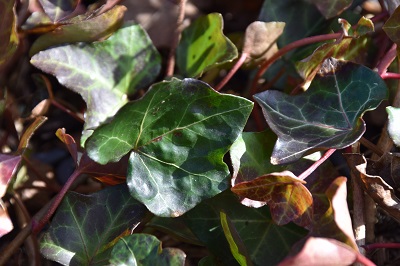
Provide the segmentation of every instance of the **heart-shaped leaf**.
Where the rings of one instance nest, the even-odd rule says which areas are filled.
[[[186,254],[182,250],[175,248],[161,248],[161,243],[155,236],[146,234],[135,234],[121,238],[113,248],[110,261],[112,265],[135,265],[139,266],[154,265],[162,266],[179,265],[185,265]]]
[[[182,74],[186,77],[196,77],[201,75],[205,71],[211,68],[224,63],[229,62],[236,58],[238,54],[237,50],[233,43],[222,33],[223,26],[223,22],[221,14],[215,13],[211,13],[211,14],[198,18],[187,28],[182,32],[182,36],[177,51],[177,64]]]
[[[4,0],[0,0],[0,16],[1,20],[0,27],[0,40],[1,38],[0,47],[0,71],[8,60],[10,59],[16,50],[19,42],[16,29],[17,25],[16,24],[16,16],[14,12],[14,6],[16,1]]]
[[[236,185],[231,189],[233,192],[241,196],[254,200],[266,202],[270,208],[271,214],[275,222],[279,225],[286,224],[293,221],[300,225],[305,226],[311,223],[312,219],[312,205],[313,201],[312,196],[308,189],[303,185],[306,181],[299,179],[292,173],[288,171],[286,171],[279,173],[273,173],[259,177],[251,181],[243,182]]]
[[[361,65],[349,62],[339,61],[332,58],[326,61],[306,92],[295,96],[291,96],[278,91],[266,91],[253,96],[261,106],[265,117],[270,127],[278,136],[271,159],[272,164],[288,163],[298,160],[306,152],[317,148],[321,149],[332,148],[340,149],[350,145],[357,141],[365,131],[365,124],[361,117],[366,111],[374,109],[387,97],[387,87],[383,81],[377,73]]]
[[[353,0],[313,0],[310,2],[314,3],[327,20],[334,17],[340,14],[352,4]]]
[[[214,196],[227,188],[229,172],[227,167],[223,160],[224,155],[241,132],[253,107],[253,103],[241,97],[220,94],[203,82],[192,79],[179,80],[173,79],[152,86],[143,98],[128,104],[121,109],[110,123],[99,127],[88,141],[86,146],[89,157],[103,165],[111,161],[117,161],[126,154],[133,151],[130,155],[127,180],[132,196],[145,204],[151,212],[160,216],[178,216],[190,209],[204,199]]]
[[[43,8],[45,12],[50,18],[53,22],[56,22],[61,20],[66,17],[74,11],[78,4],[79,4],[80,0],[39,0],[39,1]]]
[[[49,259],[65,265],[103,265],[109,261],[111,250],[110,242],[115,241],[120,237],[128,233],[141,222],[146,212],[146,208],[130,196],[126,185],[117,185],[105,189],[90,195],[84,195],[73,192],[68,192],[58,209],[49,228],[45,231],[41,240],[40,249],[42,254]]]
[[[385,107],[388,114],[388,124],[387,129],[390,136],[396,146],[400,147],[400,108],[396,108],[391,106]]]
[[[132,94],[138,89],[148,85],[157,75],[160,69],[160,56],[146,33],[139,25],[130,25],[120,29],[105,41],[88,44],[74,44],[57,47],[42,51],[32,57],[31,63],[40,69],[57,77],[60,83],[81,95],[87,104],[85,123],[81,144],[91,135],[93,129],[110,116],[114,115],[117,110],[127,102],[127,94]]]

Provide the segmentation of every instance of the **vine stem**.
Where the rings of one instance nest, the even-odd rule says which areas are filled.
[[[175,52],[179,43],[182,30],[182,26],[184,18],[185,13],[185,9],[186,1],[188,0],[179,0],[178,5],[178,15],[174,34],[171,46],[169,53],[166,70],[166,76],[168,77],[173,75],[174,73],[175,61]]]
[[[368,252],[370,252],[375,249],[382,248],[387,248],[400,249],[400,243],[375,243],[371,244],[365,245],[362,247]]]
[[[306,170],[301,174],[298,177],[298,178],[303,180],[306,178],[313,172],[324,162],[337,150],[335,149],[329,149],[323,156]]]
[[[218,85],[214,88],[216,91],[220,91],[233,76],[237,71],[243,64],[249,55],[249,53],[243,52],[240,57],[237,61],[233,67],[229,72]]]
[[[392,46],[384,56],[381,61],[380,61],[376,67],[377,70],[379,75],[383,78],[383,76],[386,72],[391,63],[393,62],[397,55],[397,46],[398,45],[394,44]]]
[[[400,79],[400,74],[398,73],[384,72],[386,73],[381,74],[381,78],[384,79]]]
[[[360,263],[365,266],[375,266],[377,265],[366,257],[359,253],[357,255],[356,262]]]

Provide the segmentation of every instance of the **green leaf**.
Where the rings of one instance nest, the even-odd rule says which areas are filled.
[[[388,125],[387,129],[390,136],[396,146],[400,147],[400,108],[396,108],[391,106],[385,107],[388,114]]]
[[[273,173],[259,177],[254,180],[240,183],[231,188],[233,192],[243,197],[258,201],[266,202],[270,208],[271,214],[275,222],[279,225],[283,225],[293,221],[302,226],[306,226],[312,222],[312,207],[313,199],[311,194],[308,189],[304,186],[305,181],[299,179],[292,173],[288,171],[284,171],[280,173]]]
[[[298,160],[306,152],[317,148],[321,149],[332,148],[339,149],[350,145],[357,141],[363,134],[365,130],[365,124],[361,117],[366,111],[374,109],[387,97],[387,87],[383,81],[377,73],[363,66],[354,63],[327,59],[324,64],[319,74],[315,78],[306,92],[295,96],[290,96],[278,91],[266,91],[253,96],[261,106],[265,117],[270,127],[278,136],[271,159],[272,164],[288,163]]]
[[[334,17],[340,14],[352,4],[353,0],[312,0],[311,2],[315,4],[321,13],[323,14],[326,19],[329,19]]]
[[[177,64],[182,74],[186,77],[198,77],[205,71],[224,63],[230,62],[238,56],[237,50],[233,43],[225,36],[224,36],[222,31],[223,27],[223,22],[221,14],[215,13],[211,13],[211,14],[198,18],[187,28],[183,30],[181,39],[177,51]]]
[[[68,192],[58,209],[52,221],[50,226],[45,232],[41,240],[40,249],[42,254],[49,259],[65,265],[103,265],[107,263],[111,252],[110,242],[114,241],[140,223],[146,212],[145,207],[130,196],[126,185],[119,185],[110,187],[90,195],[84,195],[73,192]]]
[[[130,265],[145,266],[149,265],[160,266],[172,266],[185,265],[185,261],[186,255],[182,250],[174,248],[161,248],[161,243],[155,236],[146,234],[134,234],[123,238],[122,238],[117,242],[112,251],[110,261],[112,265]]]
[[[60,83],[81,95],[87,104],[84,130],[81,142],[83,144],[94,128],[111,116],[127,102],[127,94],[133,94],[136,90],[150,84],[158,74],[160,70],[160,56],[146,33],[139,25],[131,25],[121,28],[105,41],[88,44],[74,44],[57,47],[42,51],[32,57],[31,63],[40,69],[57,77]]]
[[[223,265],[238,265],[231,252],[220,222],[220,211],[223,210],[229,217],[233,225],[236,229],[244,245],[248,251],[253,264],[256,265],[277,265],[288,253],[291,246],[305,236],[306,230],[293,224],[281,226],[276,225],[272,220],[267,207],[257,208],[249,208],[240,204],[236,197],[229,190],[211,199],[205,201],[195,208],[187,213],[183,216],[186,222],[193,232],[206,246],[214,256],[218,258]]]
[[[400,32],[399,28],[400,18],[400,6],[398,6],[390,17],[383,26],[383,29],[390,39],[399,46],[400,44]]]
[[[57,22],[65,18],[73,12],[79,3],[81,1],[77,0],[39,0],[39,1],[43,8],[45,12],[50,18],[53,22]]]
[[[32,45],[30,51],[31,56],[51,46],[55,46],[60,44],[82,42],[91,42],[96,41],[102,38],[107,37],[121,26],[123,22],[123,17],[127,7],[117,5],[108,11],[100,15],[93,18],[87,19],[71,24],[62,25],[53,31],[40,36]]]
[[[192,79],[179,80],[173,79],[152,86],[143,98],[128,104],[121,109],[110,123],[99,127],[88,141],[86,146],[89,157],[103,165],[111,161],[117,161],[123,156],[131,151],[128,170],[127,182],[133,197],[144,203],[150,211],[159,216],[178,216],[190,209],[204,199],[214,196],[227,188],[229,172],[227,167],[223,160],[224,155],[241,132],[253,107],[253,103],[241,97],[221,94],[215,91],[205,83]]]
[[[16,29],[17,25],[16,24],[16,16],[14,10],[15,1],[5,0],[0,0],[0,16],[1,20],[0,27],[0,70],[1,71],[6,62],[10,59],[16,50],[19,42]]]

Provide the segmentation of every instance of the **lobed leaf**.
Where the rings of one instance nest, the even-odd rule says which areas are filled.
[[[60,83],[81,95],[87,104],[84,131],[81,141],[82,145],[91,134],[94,128],[111,116],[127,102],[127,94],[132,94],[137,90],[149,84],[157,75],[160,70],[160,57],[145,31],[138,25],[127,25],[116,32],[107,40],[90,44],[72,44],[48,49],[40,52],[32,57],[31,63],[40,69],[57,77]]]
[[[315,4],[319,10],[324,16],[327,20],[328,19],[332,18],[340,14],[349,7],[350,7],[353,1],[354,0],[312,0],[311,2]]]
[[[290,163],[302,157],[304,153],[314,149],[323,149],[332,148],[339,149],[350,145],[357,141],[363,134],[365,130],[365,124],[361,117],[366,111],[374,109],[387,97],[387,87],[383,81],[377,73],[361,65],[353,63],[328,59],[319,73],[315,78],[307,91],[299,95],[291,96],[278,91],[267,91],[254,95],[255,100],[261,105],[265,117],[270,127],[278,136],[271,159],[272,164]]]
[[[110,243],[117,240],[141,222],[146,212],[145,207],[130,196],[126,185],[112,186],[90,195],[84,195],[73,192],[68,192],[58,209],[49,228],[43,234],[40,244],[40,250],[43,256],[64,265],[103,265],[107,263],[110,257],[111,251]]]
[[[173,79],[152,86],[143,98],[128,104],[119,111],[111,122],[99,127],[88,141],[86,146],[89,156],[94,160],[102,164],[118,160],[131,151],[129,161],[127,182],[133,197],[144,203],[154,214],[161,216],[178,216],[190,209],[204,199],[214,196],[227,188],[229,172],[227,167],[223,160],[224,155],[241,132],[253,107],[253,103],[241,97],[220,94],[203,82],[192,79],[179,80]]]
[[[154,265],[160,266],[181,265],[185,265],[186,254],[182,250],[175,248],[161,248],[161,243],[155,236],[146,234],[135,234],[121,238],[113,248],[110,261],[112,265],[135,265],[139,266]]]
[[[396,146],[400,147],[400,108],[396,108],[391,106],[385,107],[388,114],[388,124],[387,129],[390,136]]]
[[[14,8],[16,2],[8,0],[0,0],[0,16],[1,20],[0,27],[0,72],[4,66],[11,58],[16,50],[19,43],[19,39],[17,33],[16,27],[17,27],[16,16]]]
[[[177,64],[183,76],[188,77],[198,77],[204,72],[218,65],[234,60],[238,55],[237,49],[234,45],[222,32],[223,26],[223,22],[221,14],[216,13],[212,13],[195,20],[190,26],[183,30],[181,39],[177,49]]]

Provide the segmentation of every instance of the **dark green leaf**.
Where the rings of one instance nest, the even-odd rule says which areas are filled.
[[[61,84],[82,95],[87,104],[87,109],[83,136],[81,142],[82,144],[91,133],[93,129],[110,116],[114,115],[117,110],[127,102],[127,94],[132,94],[138,89],[148,85],[157,75],[160,70],[160,57],[145,31],[138,25],[130,25],[122,28],[105,41],[88,44],[74,44],[57,47],[42,51],[32,57],[31,63],[45,72],[55,75]]]
[[[386,22],[383,26],[383,29],[390,39],[399,46],[400,44],[400,32],[399,28],[400,18],[400,6],[398,6],[394,12]]]
[[[306,231],[300,227],[293,224],[281,226],[276,225],[272,220],[267,206],[258,209],[246,207],[240,204],[238,200],[229,190],[211,199],[205,201],[195,208],[184,215],[185,220],[188,225],[196,236],[204,243],[213,255],[219,259],[223,265],[238,265],[231,252],[220,222],[220,211],[223,210],[230,218],[249,254],[254,265],[275,265],[281,261],[288,253],[291,246],[305,236]]]
[[[388,114],[388,123],[387,130],[395,145],[400,147],[400,108],[396,108],[391,106],[385,107]]]
[[[62,25],[53,31],[40,36],[32,45],[30,51],[31,56],[51,46],[68,43],[85,42],[92,42],[108,36],[120,27],[123,21],[123,16],[127,8],[123,6],[116,6],[107,12],[93,18],[80,21],[72,24]]]
[[[160,216],[178,216],[190,209],[204,199],[214,196],[227,188],[229,172],[227,167],[223,160],[224,155],[241,132],[253,107],[253,103],[243,98],[235,96],[220,94],[203,82],[192,79],[179,80],[174,78],[170,81],[164,82],[153,85],[142,99],[129,103],[118,112],[110,123],[99,127],[88,141],[86,147],[90,157],[101,164],[105,164],[111,161],[117,161],[123,156],[131,151],[127,180],[132,196],[144,203],[152,212]]]
[[[328,19],[332,18],[340,14],[352,4],[353,0],[313,0],[310,2],[313,2],[324,16],[327,20]]]
[[[223,22],[221,14],[213,13],[206,16],[201,17],[196,20],[187,28],[182,33],[182,37],[179,45],[177,49],[177,64],[182,74],[186,77],[196,77],[201,75],[205,71],[220,64],[232,61],[234,59],[238,56],[237,50],[233,43],[228,38],[224,36],[222,31],[223,27]]]
[[[78,0],[39,0],[39,1],[43,8],[45,12],[50,18],[53,22],[57,22],[65,18],[74,11],[80,1]]]
[[[184,252],[179,249],[173,248],[161,248],[161,243],[154,235],[140,234],[134,234],[123,238],[122,238],[117,242],[112,251],[110,261],[112,265],[130,265],[145,266],[149,265],[160,266],[181,266],[185,265],[185,260],[186,256]]]
[[[377,73],[363,66],[353,63],[328,59],[306,92],[295,96],[290,96],[278,91],[266,91],[253,96],[262,107],[264,114],[270,127],[278,136],[271,159],[272,164],[289,163],[301,158],[305,152],[318,148],[320,149],[333,148],[339,149],[351,145],[361,137],[365,130],[365,124],[361,117],[365,111],[375,109],[387,96],[387,87],[383,81]]]
[[[145,207],[130,196],[126,184],[110,187],[90,195],[84,195],[73,192],[68,192],[58,209],[49,228],[45,232],[41,240],[41,253],[47,258],[58,262],[64,265],[102,265],[107,264],[111,252],[110,243],[118,238],[139,224],[143,218],[146,212]]]
[[[1,17],[0,30],[0,72],[4,65],[12,56],[16,50],[18,45],[19,41],[16,30],[16,17],[14,13],[14,7],[15,1],[9,0],[0,0],[0,19]]]

